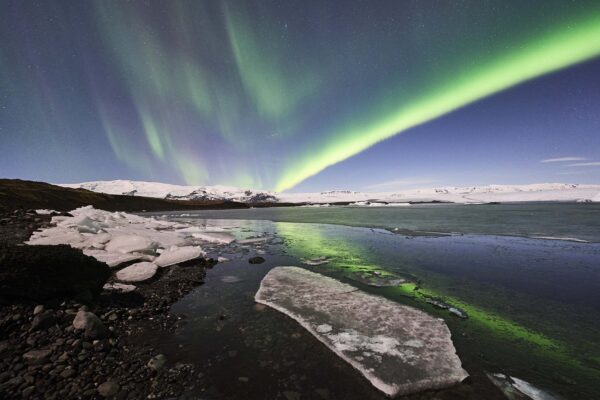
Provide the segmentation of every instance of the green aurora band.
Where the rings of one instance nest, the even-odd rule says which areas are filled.
[[[384,99],[366,115],[345,122],[329,135],[318,151],[311,149],[309,154],[303,155],[287,166],[275,189],[279,191],[290,189],[306,179],[317,174],[326,168],[355,155],[384,140],[472,103],[527,81],[591,59],[600,55],[600,12],[593,12],[579,20],[564,24],[535,39],[528,41],[508,52],[469,68],[457,76],[449,76],[447,81],[418,98],[412,99],[409,104],[400,103],[396,108],[383,114],[379,110],[389,110],[388,104],[398,103],[394,97]]]

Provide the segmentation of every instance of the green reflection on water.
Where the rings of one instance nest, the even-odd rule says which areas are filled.
[[[406,266],[407,273],[402,275],[413,281],[395,287],[375,288],[361,285],[370,283],[363,278],[371,274],[398,276],[375,261],[376,249],[359,240],[352,240],[342,235],[329,233],[325,225],[285,223],[275,223],[278,234],[285,240],[287,250],[295,257],[306,259],[325,256],[330,259],[328,264],[312,268],[317,272],[358,281],[362,289],[384,296],[400,303],[412,305],[445,319],[457,340],[455,331],[461,331],[476,339],[467,345],[473,348],[461,348],[471,356],[494,347],[497,360],[492,364],[497,367],[518,369],[528,379],[526,366],[535,365],[537,371],[530,373],[547,386],[576,398],[570,391],[582,390],[588,393],[600,390],[600,371],[584,361],[581,349],[586,349],[585,360],[600,361],[598,349],[587,340],[578,338],[572,331],[577,327],[558,327],[543,333],[530,327],[554,325],[553,316],[544,314],[517,322],[503,314],[502,310],[510,311],[509,303],[519,300],[508,298],[500,290],[482,292],[474,281],[470,286],[461,286],[468,301],[456,293],[450,294],[446,289],[455,283],[456,278],[427,272],[416,266]],[[437,298],[466,312],[470,317],[466,320],[459,320],[444,310],[437,309],[425,301],[429,298]],[[564,389],[550,378],[550,374],[575,377],[580,387]],[[480,304],[493,305],[493,312]],[[426,276],[425,282],[418,279],[422,275]]]

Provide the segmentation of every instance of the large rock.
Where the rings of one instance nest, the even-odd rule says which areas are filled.
[[[98,294],[111,273],[110,268],[105,264],[85,255],[80,251],[65,245],[49,246],[39,245],[41,246],[0,246],[0,296],[6,300],[23,299],[29,299],[39,301],[73,297],[84,292]]]
[[[276,267],[265,276],[255,297],[257,302],[268,305],[294,319],[339,356],[359,371],[376,387],[390,396],[402,395],[430,389],[440,389],[460,382],[469,375],[462,368],[451,339],[450,331],[442,320],[410,307],[399,304],[384,298],[363,292],[354,287],[325,276],[298,267]]]
[[[101,339],[105,338],[108,334],[108,330],[99,318],[94,314],[90,312],[84,311],[79,311],[76,315],[73,321],[73,327],[78,330],[84,330],[86,336],[95,339]]]
[[[52,352],[50,349],[40,349],[38,350],[32,350],[28,352],[23,355],[24,360],[31,364],[39,364],[44,363],[48,359]]]

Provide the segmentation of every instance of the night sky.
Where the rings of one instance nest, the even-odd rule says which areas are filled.
[[[1,0],[0,9],[0,176],[62,183],[112,179],[134,179],[186,184],[220,184],[276,190],[311,191],[330,189],[385,190],[433,186],[554,182],[600,183],[600,1],[453,0],[335,1],[45,1]]]

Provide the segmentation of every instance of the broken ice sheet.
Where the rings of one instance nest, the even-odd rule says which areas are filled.
[[[298,267],[276,267],[265,276],[255,297],[256,301],[269,306],[293,318],[339,356],[358,370],[377,388],[390,396],[413,393],[423,390],[444,388],[460,382],[469,375],[462,368],[450,337],[450,332],[443,321],[413,308],[396,303],[382,297],[369,294],[333,279]]]

